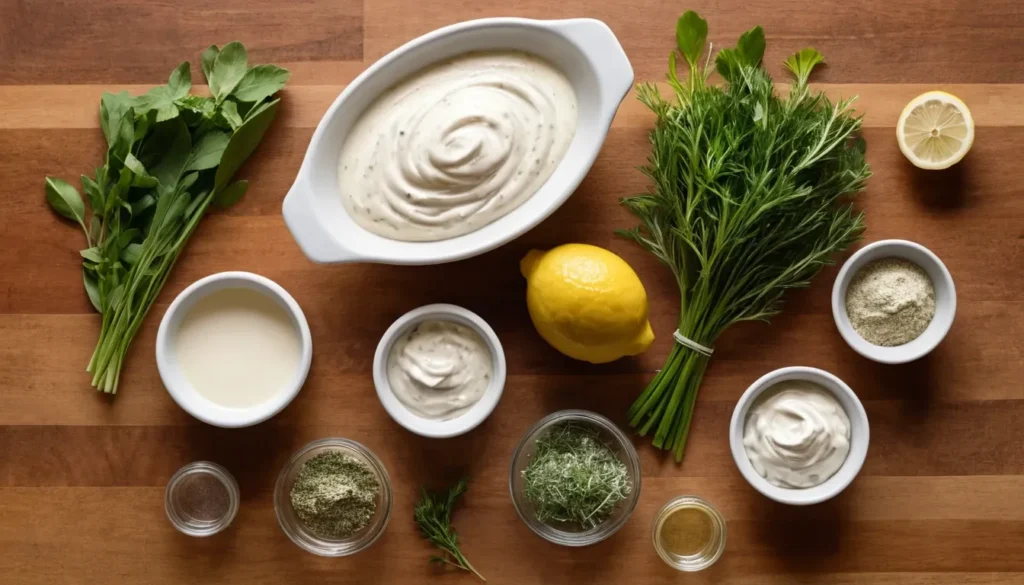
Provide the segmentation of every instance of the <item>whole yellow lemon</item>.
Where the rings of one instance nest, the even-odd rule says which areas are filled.
[[[521,272],[527,280],[527,304],[532,321],[539,334],[557,350],[570,357],[593,363],[607,363],[628,355],[637,355],[647,350],[655,340],[648,318],[648,302],[646,292],[637,275],[623,259],[608,250],[587,244],[565,244],[546,252],[531,250],[520,262]]]

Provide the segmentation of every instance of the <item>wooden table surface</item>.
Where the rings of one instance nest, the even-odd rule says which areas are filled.
[[[420,484],[443,485],[468,472],[473,482],[455,521],[468,557],[492,583],[972,584],[1024,582],[1024,224],[1024,10],[1018,0],[824,2],[820,0],[667,2],[382,0],[116,2],[0,0],[0,396],[0,580],[4,583],[471,583],[472,577],[432,568],[410,517]],[[737,327],[722,337],[702,389],[685,461],[680,467],[638,438],[644,476],[641,501],[629,523],[611,539],[583,551],[561,548],[534,537],[513,511],[506,485],[510,454],[526,428],[548,412],[569,407],[593,409],[623,424],[625,410],[668,354],[679,295],[663,266],[611,232],[632,222],[616,199],[646,188],[639,171],[652,118],[628,96],[589,176],[571,200],[543,225],[503,248],[472,260],[437,267],[315,266],[304,258],[284,227],[279,208],[319,117],[345,84],[375,59],[419,34],[463,19],[510,14],[546,18],[590,16],[605,20],[620,38],[640,80],[662,80],[678,14],[691,6],[707,17],[716,47],[761,23],[768,35],[767,65],[780,76],[783,57],[808,44],[820,48],[830,63],[815,80],[834,95],[860,94],[873,177],[862,200],[869,226],[864,239],[908,238],[928,246],[946,262],[958,286],[957,320],[942,346],[919,363],[890,367],[867,362],[845,345],[834,328],[828,300],[835,267],[821,274],[811,289],[792,295],[774,324]],[[243,174],[252,185],[241,205],[206,218],[134,343],[116,401],[94,393],[84,372],[99,326],[81,287],[78,230],[50,214],[43,199],[43,176],[74,178],[99,164],[104,149],[96,114],[101,91],[127,88],[137,93],[165,79],[176,63],[208,46],[235,39],[247,43],[252,61],[282,64],[293,72],[279,118]],[[178,408],[162,388],[152,356],[158,320],[175,294],[197,278],[222,270],[250,270],[270,277],[292,292],[309,317],[316,354],[306,387],[286,411],[253,429],[225,430],[202,425]],[[872,445],[859,479],[833,502],[802,509],[773,504],[752,490],[739,475],[728,451],[727,426],[736,399],[751,382],[770,369],[799,364],[827,368],[848,382],[863,400],[871,423]],[[492,324],[506,347],[509,375],[503,401],[480,429],[454,440],[416,438],[392,422],[377,401],[369,372],[375,344],[392,320],[418,305],[442,301],[468,306]],[[573,362],[543,344],[529,323],[517,261],[527,250],[575,240],[609,247],[633,265],[647,287],[657,342],[645,356],[599,367]],[[286,457],[309,440],[330,436],[350,437],[371,447],[385,462],[395,486],[395,512],[384,537],[368,551],[347,559],[320,559],[295,547],[278,528],[271,502],[273,481]],[[954,91],[970,105],[978,125],[973,152],[949,172],[918,172],[903,159],[892,134],[898,112],[911,97],[933,87]],[[728,520],[728,548],[718,565],[696,577],[677,574],[656,557],[649,539],[653,514],[666,500],[679,494],[699,494],[719,508]],[[241,511],[228,531],[207,540],[176,533],[163,514],[164,485],[178,466],[199,459],[218,461],[236,474],[242,493]]]

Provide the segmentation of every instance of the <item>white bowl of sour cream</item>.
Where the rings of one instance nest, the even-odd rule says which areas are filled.
[[[200,279],[183,290],[170,305],[162,318],[157,335],[156,354],[158,369],[165,388],[178,405],[194,417],[211,425],[230,428],[250,426],[269,419],[287,406],[298,393],[306,379],[312,360],[312,341],[306,318],[294,298],[278,284],[264,277],[249,272],[222,272]]]
[[[442,438],[464,434],[479,425],[495,408],[502,394],[506,377],[506,364],[502,345],[492,328],[476,314],[459,306],[447,304],[432,304],[410,311],[394,322],[384,334],[376,349],[373,365],[374,384],[380,401],[390,416],[409,431],[425,437]]]
[[[318,263],[373,262],[392,264],[434,264],[467,258],[491,250],[521,235],[550,215],[573,193],[591,167],[603,143],[619,105],[633,84],[633,70],[620,44],[608,26],[593,18],[545,21],[519,18],[489,18],[454,24],[416,38],[377,61],[354,80],[332,104],[317,127],[295,181],[282,205],[285,222],[305,255]]]
[[[836,376],[816,368],[796,366],[779,369],[762,376],[743,393],[734,410],[730,425],[730,447],[735,462],[743,477],[758,491],[772,500],[791,505],[808,505],[822,502],[839,494],[853,481],[864,463],[869,443],[869,425],[865,410],[853,390]]]

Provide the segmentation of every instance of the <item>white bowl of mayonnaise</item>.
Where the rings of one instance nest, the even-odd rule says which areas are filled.
[[[730,426],[731,451],[738,469],[751,486],[772,500],[791,505],[807,505],[819,503],[836,496],[852,482],[864,463],[869,443],[869,424],[863,405],[850,387],[833,374],[816,368],[795,366],[778,369],[761,377],[744,392],[734,410]]]
[[[284,220],[302,250],[312,260],[323,263],[362,262],[420,265],[456,261],[491,250],[521,235],[550,215],[573,193],[591,167],[603,143],[619,105],[633,84],[633,70],[615,35],[602,21],[587,19],[543,21],[519,18],[489,18],[454,24],[414,39],[380,59],[349,84],[327,111],[315,131],[295,181],[283,203]]]
[[[501,398],[506,378],[506,363],[503,348],[493,329],[478,315],[462,307],[448,304],[431,304],[410,311],[394,322],[384,334],[376,349],[373,365],[374,384],[380,401],[390,416],[409,431],[425,437],[444,438],[463,434],[475,428],[489,416]]]

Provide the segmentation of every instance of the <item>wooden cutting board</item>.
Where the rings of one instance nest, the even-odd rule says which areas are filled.
[[[119,2],[0,0],[0,359],[0,580],[4,583],[471,583],[473,578],[428,566],[430,552],[410,518],[420,484],[444,486],[466,472],[473,481],[455,521],[468,557],[492,583],[964,584],[1024,582],[1024,208],[1024,11],[1017,0],[823,2],[819,0],[679,2],[372,0]],[[669,351],[679,300],[668,273],[652,257],[611,234],[632,222],[616,200],[646,188],[636,166],[645,160],[650,116],[628,96],[592,171],[573,198],[539,228],[497,251],[465,262],[437,267],[315,266],[303,257],[284,227],[279,208],[318,119],[335,96],[363,68],[408,39],[457,20],[512,14],[542,18],[592,16],[606,21],[620,38],[640,80],[662,80],[673,43],[675,18],[688,7],[707,17],[716,47],[760,23],[768,37],[767,65],[780,76],[783,57],[809,44],[824,52],[829,64],[815,80],[835,96],[859,94],[874,175],[863,198],[869,241],[894,237],[916,240],[938,253],[952,272],[959,294],[958,318],[943,345],[918,363],[888,368],[859,358],[837,335],[828,306],[834,268],[822,272],[811,289],[794,294],[773,324],[737,327],[723,336],[704,382],[685,462],[679,467],[638,438],[644,475],[641,503],[624,529],[607,541],[582,551],[557,547],[535,537],[515,515],[506,487],[510,452],[528,427],[546,413],[566,407],[590,408],[624,424],[624,412]],[[134,343],[116,400],[95,395],[84,372],[100,323],[81,290],[79,233],[48,212],[43,199],[43,176],[75,177],[96,167],[104,151],[96,114],[101,91],[125,88],[138,92],[163,81],[179,60],[197,57],[205,46],[235,39],[246,42],[252,61],[279,63],[294,72],[279,118],[243,174],[253,185],[241,205],[206,218]],[[153,357],[156,326],[169,301],[193,280],[221,270],[250,270],[270,277],[292,292],[310,318],[316,356],[306,387],[288,410],[256,428],[226,431],[199,424],[174,405],[160,384]],[[732,407],[746,386],[770,369],[795,364],[823,367],[846,380],[862,397],[871,422],[872,446],[859,478],[840,498],[804,510],[773,504],[747,486],[730,458],[726,432]],[[393,423],[378,403],[369,372],[378,337],[397,316],[419,305],[439,301],[461,304],[488,319],[505,344],[510,375],[502,402],[487,422],[468,436],[450,440],[420,440]],[[657,343],[646,355],[599,368],[570,361],[544,345],[529,324],[517,261],[529,249],[574,241],[609,247],[633,265],[648,288]],[[371,549],[347,559],[320,559],[297,549],[278,528],[270,497],[276,474],[289,454],[312,439],[345,436],[366,444],[383,459],[395,484],[396,510],[386,533]],[[893,135],[898,112],[911,97],[932,88],[951,90],[970,104],[978,125],[974,149],[962,164],[945,173],[918,172],[901,157]],[[192,539],[175,532],[163,514],[163,487],[176,468],[197,458],[218,461],[237,475],[242,494],[241,512],[228,531],[210,539]],[[679,494],[696,494],[714,503],[728,519],[728,547],[719,564],[699,576],[680,576],[655,556],[650,538],[652,516],[665,501]]]

